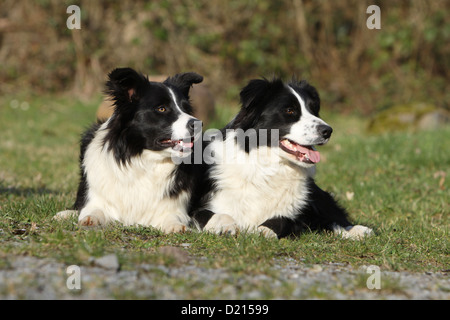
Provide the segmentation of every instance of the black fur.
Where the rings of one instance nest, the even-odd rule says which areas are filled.
[[[202,82],[203,77],[193,72],[178,74],[167,79],[162,83],[150,82],[147,77],[130,68],[118,68],[109,73],[105,93],[113,100],[115,109],[105,129],[109,131],[103,142],[103,146],[110,152],[112,152],[118,165],[127,166],[132,158],[141,155],[144,150],[160,151],[168,147],[161,145],[161,141],[171,138],[171,125],[178,117],[171,97],[166,87],[171,89],[181,103],[180,108],[186,113],[192,115],[192,108],[189,101],[189,90],[193,84]],[[87,148],[97,133],[101,129],[102,123],[95,123],[82,136],[80,146],[80,181],[76,199],[73,209],[80,210],[86,205],[87,192],[89,188],[85,171],[83,167],[83,162]],[[182,191],[191,191],[193,178],[191,166],[182,163],[171,173],[176,177],[168,195],[170,197],[175,197]],[[163,105],[167,111],[161,115],[156,109]]]
[[[106,93],[110,95],[114,101],[115,111],[108,124],[109,132],[105,139],[105,143],[108,143],[108,150],[113,152],[117,162],[125,164],[133,157],[141,154],[144,149],[159,151],[165,148],[157,142],[171,137],[170,125],[176,120],[177,115],[172,104],[172,100],[164,85],[166,85],[172,89],[182,101],[180,106],[184,111],[192,116],[192,108],[189,102],[189,88],[194,84],[202,81],[203,77],[195,73],[183,73],[167,79],[163,84],[149,81],[147,77],[129,68],[114,69],[109,75],[109,80],[106,84],[107,88]],[[168,107],[169,114],[159,114],[155,109],[160,106]]]
[[[251,129],[259,130],[264,129],[268,130],[270,142],[270,129],[278,129],[280,138],[288,133],[293,123],[299,120],[302,115],[298,100],[280,79],[269,80],[265,79],[250,80],[246,87],[242,89],[240,95],[242,107],[237,116],[221,131],[225,134],[225,129],[241,129],[245,131]],[[317,186],[312,178],[308,178],[307,187],[303,192],[308,193],[307,204],[299,209],[294,220],[283,217],[270,219],[261,224],[277,233],[278,237],[296,236],[306,231],[313,230],[332,230],[333,225],[346,227],[351,225],[347,217],[347,212],[335,201],[331,195]],[[205,226],[214,213],[208,210],[208,205],[217,190],[218,183],[211,177],[209,173],[214,164],[210,165],[205,164],[203,170],[203,181],[198,187],[193,197],[193,207],[191,213],[201,227]],[[308,111],[315,116],[319,117],[320,105],[320,99],[316,89],[305,81],[298,81],[294,79],[288,85],[302,97]],[[287,108],[292,108],[292,115],[282,111]],[[250,149],[248,145],[241,147],[248,153]],[[261,199],[261,201],[279,201],[276,199]],[[278,147],[278,140],[274,146],[272,142],[271,147]],[[261,146],[258,140],[257,148]]]
[[[308,182],[309,196],[307,205],[301,208],[301,211],[294,220],[286,218],[275,218],[265,221],[262,225],[271,229],[277,234],[279,238],[294,235],[298,235],[306,231],[317,230],[332,230],[333,225],[338,225],[344,227],[344,228],[351,225],[347,218],[348,214],[333,198],[329,193],[319,188],[311,178]]]

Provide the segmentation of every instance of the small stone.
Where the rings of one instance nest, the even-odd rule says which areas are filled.
[[[118,259],[118,257],[114,254],[110,254],[99,258],[95,258],[93,262],[95,266],[101,267],[105,269],[117,271],[120,269],[120,265]]]
[[[159,253],[167,257],[174,259],[176,263],[183,264],[189,261],[189,257],[188,253],[184,250],[177,247],[169,246],[163,246],[158,249]]]
[[[314,265],[313,265],[311,269],[309,269],[310,272],[315,273],[319,273],[323,271],[323,269],[320,265],[316,264]]]

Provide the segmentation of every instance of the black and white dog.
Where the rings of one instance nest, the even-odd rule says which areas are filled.
[[[203,82],[203,77],[195,73],[182,73],[169,78],[162,83],[149,81],[146,77],[129,68],[120,68],[112,71],[106,84],[107,89],[106,93],[112,97],[115,107],[114,113],[104,124],[95,124],[83,135],[81,143],[80,162],[81,177],[74,208],[79,214],[79,224],[87,226],[102,225],[112,221],[117,221],[127,225],[136,225],[153,226],[165,232],[176,232],[183,231],[189,226],[188,206],[193,186],[192,167],[183,163],[177,165],[174,158],[183,158],[191,155],[194,139],[194,123],[198,120],[192,116],[192,110],[189,100],[189,91],[192,84]],[[56,215],[62,217],[75,213],[68,209]]]
[[[319,117],[320,100],[316,89],[304,81],[293,81],[287,84],[278,79],[271,80],[259,79],[250,81],[240,94],[242,106],[240,112],[218,135],[206,139],[211,141],[205,149],[206,176],[195,197],[193,215],[200,227],[207,231],[219,233],[240,230],[262,233],[267,236],[285,237],[291,235],[298,235],[306,230],[330,230],[340,234],[347,238],[359,238],[373,233],[370,228],[362,226],[353,226],[348,220],[346,211],[337,204],[330,194],[320,189],[314,182],[315,164],[320,161],[320,154],[313,146],[327,144],[333,129]]]

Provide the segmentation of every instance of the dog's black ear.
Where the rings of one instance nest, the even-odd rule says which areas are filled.
[[[194,72],[188,72],[186,73],[180,73],[168,78],[163,82],[164,84],[174,86],[178,88],[183,95],[187,98],[189,98],[189,91],[193,84],[201,83],[203,80],[203,76],[200,75]]]
[[[240,92],[241,109],[237,116],[226,126],[232,129],[239,128],[243,129],[254,128],[263,110],[260,106],[261,106],[273,97],[275,92],[283,87],[284,85],[280,79],[276,78],[270,81],[265,78],[257,79],[250,80],[248,84]]]
[[[108,78],[109,79],[106,83],[106,89],[105,93],[111,96],[116,103],[121,102],[127,102],[134,101],[139,99],[139,86],[145,83],[146,79],[143,75],[130,68],[117,68],[109,73]]]
[[[241,104],[244,109],[248,109],[251,106],[257,104],[257,101],[264,97],[269,88],[270,84],[269,80],[265,79],[256,79],[252,80],[241,90],[240,95]]]
[[[257,107],[262,100],[268,93],[270,89],[271,83],[267,79],[263,78],[264,79],[256,79],[250,80],[248,84],[241,90],[240,95],[240,99],[242,106],[241,110],[231,122],[226,127],[232,129],[240,128],[246,130],[249,128],[253,128],[259,117],[260,111]]]
[[[272,96],[274,91],[281,89],[284,85],[280,78],[275,77],[271,80],[267,80],[266,78],[258,79],[251,80],[242,90],[240,94],[240,98],[243,109],[248,109],[259,104],[259,101],[264,101],[268,99]]]

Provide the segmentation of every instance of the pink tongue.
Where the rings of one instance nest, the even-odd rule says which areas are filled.
[[[296,149],[300,152],[307,155],[310,160],[314,163],[318,163],[320,160],[320,153],[317,151],[298,145],[296,145]]]
[[[193,146],[193,142],[186,142],[180,141],[180,145],[181,145],[186,148],[192,148]]]

